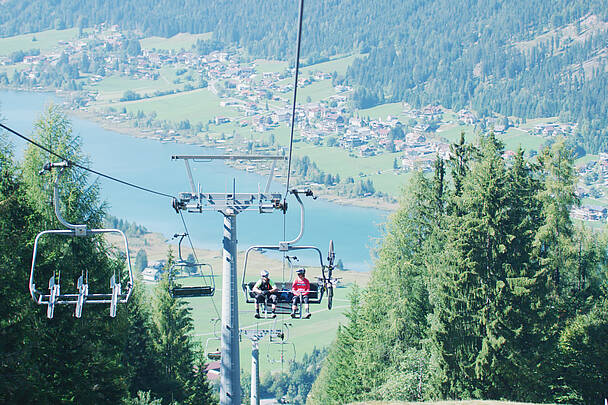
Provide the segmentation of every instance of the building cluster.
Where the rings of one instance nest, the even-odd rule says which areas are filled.
[[[598,161],[591,161],[578,167],[577,173],[580,180],[576,191],[577,197],[582,199],[587,198],[599,199],[605,196],[604,188],[608,187],[608,153],[600,153]],[[571,212],[572,218],[589,221],[597,221],[606,222],[608,219],[608,209],[603,206],[591,204],[583,204],[579,207],[575,207]]]
[[[150,49],[140,49],[134,53],[128,51],[132,41],[115,26],[101,24],[81,38],[60,43],[61,50],[42,54],[25,56],[23,60],[28,75],[35,77],[46,64],[55,64],[67,56],[70,64],[81,64],[86,55],[94,55],[95,67],[87,77],[90,82],[95,83],[112,74],[122,75],[134,79],[158,79],[162,68],[177,67],[181,70],[175,83],[181,83],[180,75],[189,72],[183,81],[190,83],[199,81],[200,86],[207,85],[208,90],[220,98],[220,106],[238,112],[238,118],[217,115],[210,123],[219,126],[234,122],[237,126],[248,127],[254,132],[264,133],[291,122],[292,70],[286,69],[281,72],[260,72],[255,61],[244,63],[236,52],[221,50],[202,55],[193,50],[169,51]],[[450,146],[433,133],[432,124],[436,127],[442,122],[444,112],[441,106],[430,105],[417,110],[405,102],[400,117],[415,121],[414,125],[407,125],[395,117],[389,116],[385,119],[367,119],[358,116],[348,102],[352,87],[335,83],[333,94],[318,102],[307,101],[297,107],[296,120],[302,139],[306,142],[342,148],[357,156],[368,157],[388,152],[400,152],[401,158],[397,160],[399,168],[409,170],[417,168],[430,169],[437,156],[448,158]],[[571,132],[571,126],[556,124],[539,124],[530,131],[536,135],[551,136]],[[312,71],[299,78],[298,86],[303,89],[316,82],[332,80],[333,75],[324,72]],[[458,124],[474,125],[481,121],[471,110],[463,109],[456,113]],[[491,123],[496,133],[504,132],[508,127],[497,121]],[[93,91],[87,94],[92,101],[98,94]],[[121,121],[127,118],[112,115],[112,119]],[[185,85],[183,92],[198,87]],[[136,95],[146,97],[155,95]]]

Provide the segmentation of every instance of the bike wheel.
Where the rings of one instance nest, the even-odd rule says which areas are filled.
[[[332,308],[333,302],[333,286],[328,286],[327,289],[328,308],[328,310],[331,310]]]

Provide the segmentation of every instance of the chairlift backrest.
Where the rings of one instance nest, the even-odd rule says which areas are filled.
[[[189,262],[183,259],[182,255],[181,246],[182,241],[189,234],[175,234],[174,237],[180,237],[178,245],[178,254],[179,260],[172,265],[169,271],[169,287],[171,295],[175,298],[184,298],[207,297],[213,296],[215,292],[215,279],[212,266],[206,263]],[[176,278],[186,272],[186,269],[191,269],[195,268],[195,277],[204,281],[192,286],[186,286],[176,283]]]
[[[47,230],[40,232],[35,238],[29,284],[30,293],[34,302],[40,305],[47,305],[47,318],[53,318],[55,305],[75,305],[75,316],[80,318],[84,304],[110,304],[110,316],[115,318],[117,310],[117,304],[127,302],[132,292],[134,284],[127,238],[123,232],[117,229],[88,229],[86,224],[79,225],[71,224],[64,219],[60,211],[58,184],[64,169],[70,167],[70,162],[47,163],[41,173],[59,167],[60,171],[54,182],[53,204],[57,218],[67,229]],[[36,288],[36,265],[40,243],[43,237],[47,236],[74,237],[90,237],[96,235],[109,233],[119,234],[122,238],[124,243],[125,265],[128,271],[127,289],[123,292],[121,283],[122,279],[120,274],[113,274],[109,283],[111,292],[95,293],[89,293],[88,277],[83,277],[84,273],[79,277],[77,284],[77,292],[66,294],[61,294],[60,281],[60,274],[59,270],[49,280],[49,293],[45,294]]]

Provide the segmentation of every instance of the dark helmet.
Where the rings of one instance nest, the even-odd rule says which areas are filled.
[[[295,272],[299,275],[301,274],[303,275],[305,274],[305,270],[304,268],[300,268]]]

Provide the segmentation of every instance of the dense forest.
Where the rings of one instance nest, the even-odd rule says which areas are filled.
[[[573,224],[569,215],[570,207],[576,203],[572,155],[561,141],[544,150],[535,161],[527,161],[521,152],[509,161],[504,160],[502,144],[490,133],[475,144],[459,143],[453,145],[451,161],[437,161],[433,175],[416,174],[404,194],[401,206],[388,223],[379,251],[379,257],[368,288],[354,293],[347,324],[342,327],[308,399],[312,404],[343,404],[362,400],[503,399],[524,402],[586,404],[597,403],[608,395],[608,284],[607,237]]]
[[[52,191],[50,175],[40,176],[39,171],[51,156],[35,147],[27,148],[23,162],[16,162],[3,131],[0,135],[0,363],[0,403],[155,404],[209,404],[217,402],[203,372],[204,364],[202,352],[191,336],[193,328],[190,310],[184,302],[175,300],[169,293],[167,279],[160,283],[149,297],[139,282],[127,305],[119,305],[117,318],[109,318],[109,305],[84,305],[81,319],[74,318],[74,305],[57,306],[53,319],[46,319],[46,307],[36,305],[29,296],[28,283],[34,239],[39,231],[45,229],[62,229],[50,204]],[[44,291],[52,274],[61,277],[62,294],[76,292],[75,280],[86,270],[91,293],[106,292],[110,278],[125,261],[99,235],[95,237],[73,238],[41,238],[37,258],[36,285]],[[79,169],[70,169],[60,182],[63,215],[70,223],[85,223],[94,228],[100,228],[105,214],[96,183],[89,183],[85,172]],[[35,125],[34,140],[75,162],[86,164],[77,138],[73,136],[70,122],[58,108],[51,106]]]
[[[472,108],[484,116],[496,113],[523,118],[559,116],[561,120],[580,124],[574,140],[588,152],[608,151],[608,73],[607,68],[608,8],[603,0],[581,1],[516,0],[511,2],[462,0],[404,1],[389,0],[374,2],[324,0],[306,3],[302,50],[304,64],[309,64],[336,55],[350,53],[362,54],[340,80],[357,87],[355,103],[366,107],[387,101],[406,101],[417,107],[429,104],[440,104],[451,109]],[[0,5],[0,36],[7,36],[53,28],[86,27],[103,22],[138,31],[146,35],[172,36],[180,32],[200,33],[213,31],[214,43],[235,44],[254,56],[293,60],[296,36],[297,6],[296,1],[230,1],[222,0],[142,1],[57,0],[50,3],[9,0]]]

